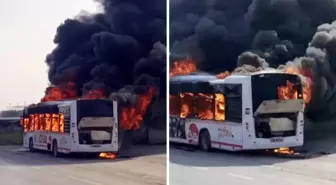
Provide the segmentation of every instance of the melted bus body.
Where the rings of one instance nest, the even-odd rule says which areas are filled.
[[[304,115],[303,85],[299,76],[290,74],[266,72],[262,72],[245,75],[232,75],[224,79],[218,79],[214,76],[206,76],[190,75],[177,77],[173,77],[170,81],[170,142],[174,142],[200,146],[203,150],[207,151],[211,148],[215,148],[232,151],[267,149],[273,149],[283,147],[295,147],[303,145]]]
[[[118,117],[118,106],[117,102],[108,100],[98,99],[96,100],[79,100],[67,101],[49,102],[41,104],[37,106],[25,108],[21,119],[21,123],[24,128],[24,139],[23,146],[32,150],[38,149],[39,150],[52,151],[55,157],[62,153],[68,154],[71,153],[93,153],[98,154],[102,152],[118,152],[120,145],[119,133],[120,131]]]

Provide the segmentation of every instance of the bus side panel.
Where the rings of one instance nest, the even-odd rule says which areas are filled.
[[[180,117],[176,115],[177,116],[170,116],[169,119],[169,141],[172,142],[188,144],[187,136],[186,131],[186,119],[184,118],[180,118]]]
[[[49,133],[47,133],[44,131],[33,131],[35,132],[31,132],[34,134],[33,139],[34,144],[33,142],[33,144],[35,149],[44,150],[48,151],[48,137]]]
[[[70,140],[69,138],[71,144],[69,145],[69,149],[72,151],[76,151],[78,149],[79,143],[79,138],[77,126],[78,126],[77,115],[77,101],[75,101],[71,104],[70,113]]]
[[[71,152],[71,148],[73,141],[70,135],[71,125],[71,105],[65,105],[63,106],[59,106],[59,112],[63,114],[64,116],[64,133],[56,133],[52,134],[53,139],[56,139],[58,144],[58,148],[59,152],[63,153],[67,153]]]
[[[219,122],[221,123],[217,123],[210,125],[209,126],[210,130],[209,131],[211,136],[212,146],[214,148],[222,149],[227,150],[233,151],[242,150],[243,146],[242,135],[242,127],[241,123],[227,122]]]
[[[214,148],[233,151],[240,150],[242,149],[242,136],[241,138],[242,127],[239,123],[225,122],[218,122],[210,120],[187,119],[186,121],[185,128],[187,133],[186,135],[188,144],[197,145],[199,144],[199,140],[200,136],[203,131],[208,131],[210,135],[211,145]]]
[[[23,147],[25,148],[29,148],[29,138],[32,137],[32,134],[28,132],[24,132],[23,135]]]
[[[249,78],[247,82],[243,85],[243,97],[242,95],[243,100],[242,103],[243,103],[242,107],[243,119],[243,149],[253,149],[255,146],[256,138],[253,115],[252,98],[252,93],[251,78]]]
[[[119,112],[118,107],[118,103],[115,101],[113,101],[113,118],[114,116],[113,121],[114,121],[112,129],[112,151],[113,151],[117,152],[119,149],[120,148],[119,143],[120,138],[119,133],[119,115],[118,117]]]

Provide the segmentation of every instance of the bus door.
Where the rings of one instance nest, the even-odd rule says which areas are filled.
[[[212,144],[214,147],[226,149],[231,150],[238,150],[242,149],[243,137],[243,118],[242,114],[243,100],[243,87],[241,83],[227,83],[223,84],[216,84],[215,112],[216,132],[213,138]]]
[[[59,108],[59,132],[63,134],[60,134],[61,137],[59,141],[59,147],[64,148],[68,148],[68,146],[72,143],[73,139],[72,141],[70,134],[71,130],[71,107],[68,105],[63,105],[65,106],[60,105]]]
[[[186,122],[186,118],[189,114],[184,112],[188,112],[188,108],[192,103],[192,99],[193,98],[188,95],[184,96],[180,94],[171,94],[170,97],[170,105],[169,112],[170,110],[169,123],[169,133],[170,141],[177,142],[187,143],[186,131],[185,126]]]
[[[242,128],[243,148],[246,149],[251,149],[251,145],[255,144],[255,126],[253,112],[252,92],[251,80],[249,79],[247,83],[243,85],[242,90]]]

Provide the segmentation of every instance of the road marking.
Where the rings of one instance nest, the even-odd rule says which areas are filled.
[[[80,181],[88,184],[97,185],[103,185],[100,183],[96,182],[84,179],[85,178],[80,178],[71,176],[70,178],[74,180]]]
[[[276,166],[272,165],[262,165],[261,167],[274,169],[277,170],[287,170],[287,169]]]
[[[41,168],[42,167],[35,166],[30,168],[33,168],[31,169],[40,170]]]
[[[7,168],[11,170],[20,170],[22,168],[18,166],[8,166]]]
[[[238,178],[252,181],[255,180],[253,178],[241,175],[232,173],[228,173],[227,175]]]
[[[202,167],[192,167],[192,168],[205,171],[209,169],[208,168]]]

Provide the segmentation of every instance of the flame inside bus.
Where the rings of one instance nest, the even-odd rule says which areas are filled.
[[[296,88],[295,90],[294,84],[287,80],[285,86],[282,86],[278,87],[278,95],[279,99],[284,100],[294,99],[298,99],[298,92]]]
[[[171,115],[175,115],[177,114],[182,118],[186,118],[191,115],[195,118],[206,120],[212,120],[214,117],[216,121],[221,121],[225,120],[225,98],[223,94],[217,94],[195,93],[197,94],[191,93],[180,93],[178,96],[174,95],[170,95],[170,108],[169,110]]]
[[[32,131],[46,131],[59,132],[63,133],[64,131],[64,115],[62,114],[29,114],[27,117],[23,118],[21,118],[21,122],[23,123],[24,130],[25,132]]]

